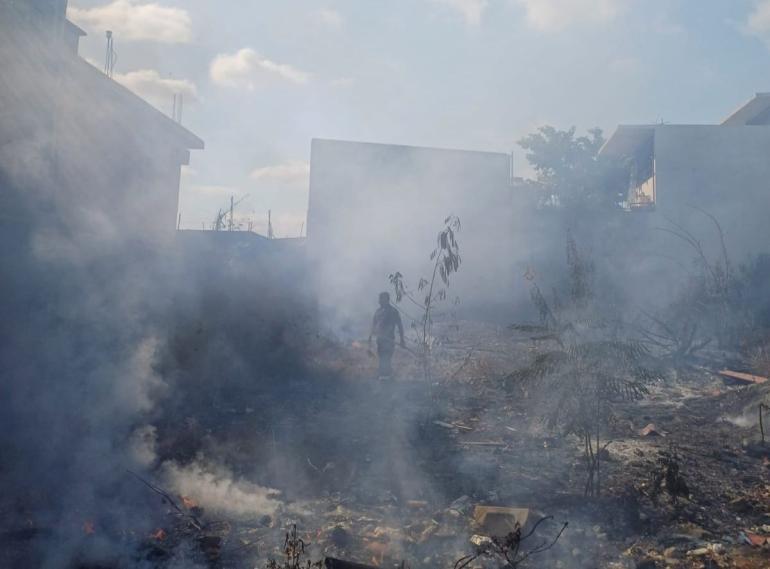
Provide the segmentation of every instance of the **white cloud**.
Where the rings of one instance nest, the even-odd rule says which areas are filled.
[[[309,163],[302,161],[287,161],[257,168],[250,173],[250,182],[246,187],[240,188],[235,186],[198,184],[188,179],[182,185],[180,209],[182,213],[181,227],[187,229],[210,228],[219,210],[228,210],[231,196],[239,203],[235,206],[235,221],[238,228],[252,230],[262,234],[267,234],[267,212],[272,209],[272,218],[275,235],[282,237],[297,237],[305,221],[309,183]]]
[[[281,79],[297,84],[306,84],[310,79],[310,74],[295,68],[287,64],[283,64],[272,61],[260,55],[251,48],[244,48],[233,54],[221,54],[215,57],[210,66],[210,76],[213,82],[221,86],[246,88],[252,91],[259,85],[267,82],[271,79]]]
[[[228,198],[235,195],[236,199],[245,195],[244,191],[233,186],[197,184],[191,184],[183,187],[183,193],[194,198],[210,198],[220,200],[230,199]]]
[[[765,39],[766,41],[770,41],[770,0],[756,0],[752,11],[749,15],[745,26],[747,32]]]
[[[344,19],[338,11],[331,9],[326,8],[318,10],[313,14],[317,22],[326,27],[336,30],[338,30],[342,28],[344,24]]]
[[[306,189],[309,181],[309,174],[310,168],[308,163],[304,161],[290,161],[280,164],[261,167],[254,169],[250,176],[252,180],[259,182],[278,184],[286,186],[299,187]]]
[[[165,43],[188,43],[192,38],[192,28],[190,15],[186,9],[165,6],[155,3],[140,3],[135,0],[114,0],[108,4],[89,8],[68,7],[68,17],[74,22],[89,30],[102,32],[112,29],[118,43],[122,40],[144,40]]]
[[[155,106],[164,109],[171,108],[174,94],[181,94],[185,103],[197,100],[197,91],[195,86],[190,80],[182,79],[162,78],[157,70],[143,69],[122,74],[116,72],[113,77],[117,82],[123,85]]]
[[[442,4],[458,12],[468,25],[476,25],[480,24],[483,15],[488,5],[488,0],[432,0],[433,2]]]
[[[258,167],[251,172],[250,176],[253,186],[254,203],[260,213],[253,216],[254,230],[261,233],[267,233],[266,214],[268,209],[272,209],[272,221],[275,234],[282,237],[298,237],[304,224],[309,186],[310,167],[308,162],[299,160],[293,160],[271,165]]]
[[[591,23],[602,23],[610,21],[616,16],[620,5],[625,0],[514,0],[525,9],[528,24],[534,29],[545,32],[556,32],[561,31],[573,25]]]

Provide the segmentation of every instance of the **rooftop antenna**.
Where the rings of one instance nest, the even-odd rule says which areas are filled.
[[[114,49],[113,34],[112,30],[106,30],[106,52],[104,72],[107,76],[111,78],[113,77],[114,67],[117,60],[117,55]]]
[[[234,213],[235,207],[248,198],[248,193],[238,200],[234,200],[234,196],[231,195],[229,208],[223,209],[219,209],[212,225],[212,230],[217,231],[225,230],[230,231],[239,230],[234,221]]]
[[[173,103],[172,117],[175,122],[181,124],[182,120],[183,102],[183,93],[174,94]]]

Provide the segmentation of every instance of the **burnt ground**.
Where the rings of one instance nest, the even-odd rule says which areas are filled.
[[[425,382],[413,354],[401,350],[394,361],[399,375],[392,383],[371,379],[376,363],[361,343],[318,342],[313,365],[325,371],[316,378],[289,378],[277,388],[255,382],[186,416],[164,416],[157,421],[159,462],[170,461],[183,465],[202,459],[226,466],[232,478],[275,490],[270,508],[239,508],[204,495],[176,496],[183,512],[197,516],[201,530],[173,509],[159,503],[161,534],[141,538],[141,560],[150,566],[263,567],[271,557],[281,560],[285,534],[295,523],[306,545],[307,560],[331,556],[379,566],[448,567],[474,549],[468,539],[478,532],[471,515],[474,504],[530,508],[530,520],[553,515],[532,539],[530,547],[553,538],[564,521],[570,524],[553,548],[528,560],[528,567],[598,568],[709,567],[761,568],[770,566],[770,549],[757,536],[770,535],[770,454],[759,442],[756,412],[768,389],[726,385],[716,372],[720,358],[694,366],[669,368],[644,401],[617,405],[602,470],[602,497],[586,498],[583,494],[585,472],[579,440],[543,429],[529,393],[508,383],[505,376],[543,348],[501,327],[464,321],[457,330],[447,331],[436,348],[432,382]],[[686,488],[677,496],[653,490],[656,473],[662,473],[666,458],[676,463]],[[654,423],[657,434],[641,435],[642,428]],[[470,566],[483,567],[481,559]]]

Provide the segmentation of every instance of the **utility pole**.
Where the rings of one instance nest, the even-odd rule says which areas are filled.
[[[268,233],[267,237],[271,240],[274,239],[274,233],[271,218],[271,210],[268,210],[268,228],[267,233]]]
[[[233,232],[234,226],[234,197],[235,196],[231,195],[230,204],[230,213],[228,230]]]

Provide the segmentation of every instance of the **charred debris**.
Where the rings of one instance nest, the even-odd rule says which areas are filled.
[[[727,271],[728,256],[709,263],[696,249],[691,273],[669,308],[628,317],[602,288],[601,264],[569,233],[562,279],[551,286],[531,268],[522,277],[531,295],[530,321],[499,325],[458,317],[451,296],[437,292],[463,273],[465,263],[448,259],[452,270],[437,276],[432,294],[428,278],[411,291],[405,278],[391,279],[395,305],[404,312],[410,343],[393,357],[398,376],[389,382],[370,379],[377,364],[363,343],[318,332],[312,314],[293,294],[281,297],[262,280],[245,280],[234,257],[219,275],[228,285],[170,304],[165,339],[153,348],[151,359],[163,406],[144,411],[126,431],[133,454],[103,474],[115,495],[100,493],[68,504],[58,521],[41,516],[47,497],[18,494],[3,514],[2,549],[10,562],[39,559],[31,551],[70,550],[69,567],[264,567],[269,569],[395,567],[763,567],[767,559],[770,448],[766,447],[767,403],[767,332],[745,287],[761,278],[762,261]],[[425,254],[426,266],[434,270],[447,227],[440,230],[435,252]],[[453,246],[462,251],[463,230],[451,219]]]
[[[0,125],[2,277],[0,436],[0,566],[80,569],[157,568],[558,568],[562,569],[767,568],[770,551],[770,422],[770,279],[766,211],[745,174],[746,194],[732,186],[692,193],[695,182],[681,174],[716,167],[710,146],[693,147],[695,127],[622,127],[606,144],[599,130],[587,136],[546,127],[521,141],[538,179],[512,180],[508,155],[321,140],[312,141],[311,202],[307,238],[277,239],[238,229],[233,201],[216,215],[213,231],[176,231],[179,169],[204,142],[79,58],[76,45],[83,32],[64,18],[66,2],[0,2],[0,56],[9,81],[2,86],[4,121]],[[407,330],[405,347],[393,347],[394,377],[375,380],[376,356],[364,341],[375,299],[387,290]],[[764,135],[769,98],[759,95],[722,125],[706,125],[706,140]],[[721,183],[735,170],[763,173],[747,153],[738,152],[712,176]]]

